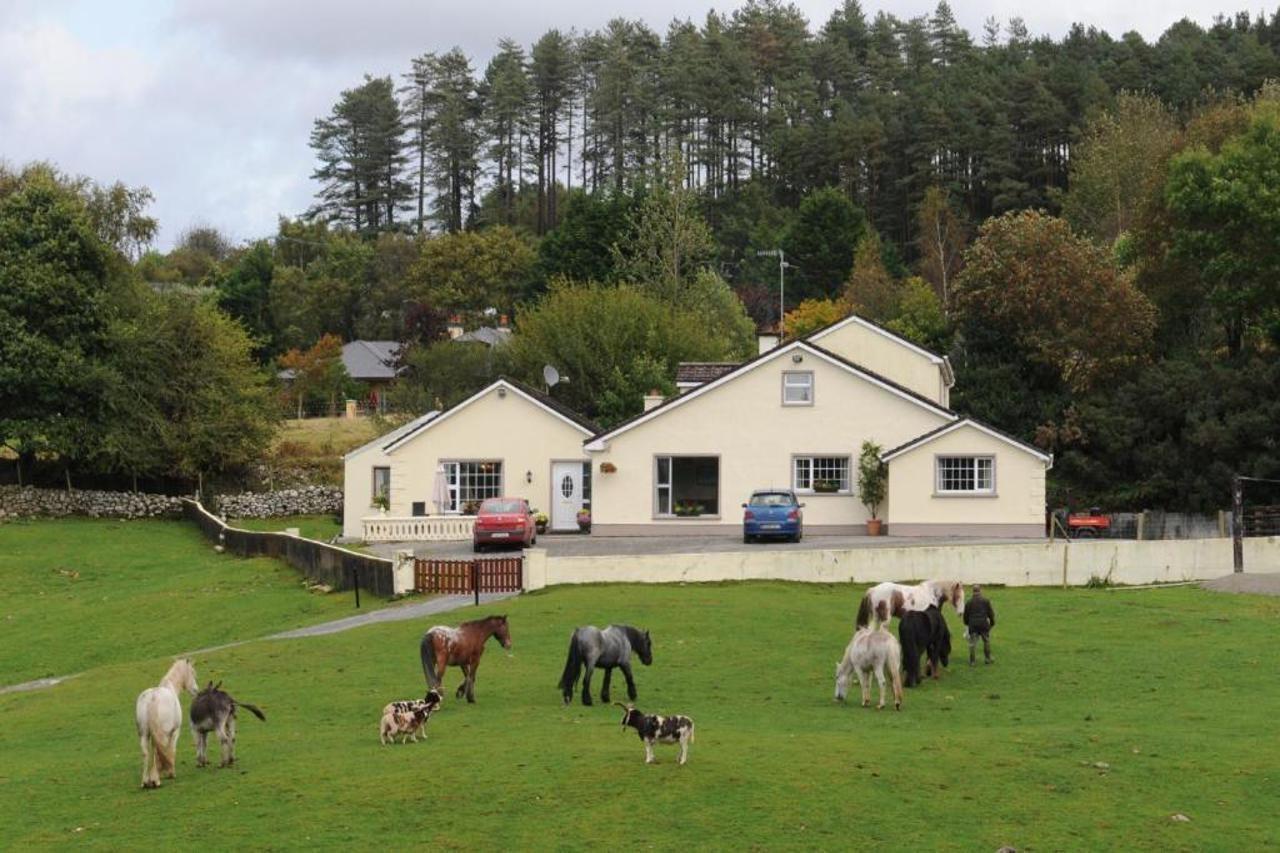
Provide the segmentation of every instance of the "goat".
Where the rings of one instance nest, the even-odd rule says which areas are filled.
[[[613,703],[625,711],[620,724],[624,730],[628,727],[634,728],[645,745],[646,764],[656,763],[653,749],[654,743],[679,743],[680,749],[678,764],[682,766],[687,762],[689,746],[694,740],[695,727],[692,718],[680,715],[665,716],[655,715],[646,715],[629,704],[625,705]]]

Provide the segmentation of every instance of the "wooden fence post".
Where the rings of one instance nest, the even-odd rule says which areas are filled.
[[[1241,476],[1237,475],[1232,479],[1233,517],[1233,528],[1232,532],[1233,546],[1233,567],[1235,574],[1244,572],[1243,547],[1243,482]]]

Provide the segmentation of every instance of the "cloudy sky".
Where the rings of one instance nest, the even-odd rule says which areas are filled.
[[[701,19],[713,5],[707,2],[598,0],[475,0],[469,3],[413,0],[0,0],[0,159],[14,166],[35,159],[51,160],[68,172],[151,187],[162,228],[159,244],[163,249],[192,224],[213,225],[239,241],[273,232],[277,213],[297,214],[310,204],[312,157],[306,141],[314,118],[327,112],[341,90],[359,82],[364,73],[399,75],[417,53],[460,46],[482,67],[498,38],[508,35],[527,45],[550,27],[595,29],[614,16],[641,17],[661,32],[674,16]],[[1116,35],[1135,29],[1151,40],[1182,16],[1207,25],[1225,0],[1129,0],[1077,0],[1073,3],[1046,3],[1039,0],[951,0],[961,24],[976,34],[987,15],[1004,20],[1020,13],[1033,34],[1062,35],[1074,20],[1098,26]],[[863,0],[870,15],[881,8],[905,18],[929,12],[937,0]],[[815,25],[827,18],[839,0],[795,0]],[[720,1],[714,7],[725,12],[738,4]]]

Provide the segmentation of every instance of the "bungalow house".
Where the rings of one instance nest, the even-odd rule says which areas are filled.
[[[647,399],[645,412],[605,430],[596,430],[546,396],[504,379],[448,412],[423,416],[418,426],[355,451],[347,459],[347,535],[359,535],[351,524],[368,511],[373,490],[388,476],[392,515],[424,508],[438,463],[498,465],[497,484],[483,494],[521,494],[540,507],[563,507],[559,529],[579,501],[592,507],[592,535],[670,535],[737,532],[741,523],[740,505],[755,488],[793,488],[803,496],[807,533],[863,533],[869,514],[857,497],[857,459],[864,439],[881,445],[888,474],[888,498],[880,513],[890,534],[1032,537],[1044,534],[1045,475],[1053,457],[994,428],[950,411],[948,398],[955,379],[948,361],[868,321],[853,315],[801,339],[767,350],[745,363],[681,365],[678,381],[681,393],[664,401]],[[479,476],[470,469],[447,469],[450,488]],[[452,499],[445,511],[458,512],[460,505]]]

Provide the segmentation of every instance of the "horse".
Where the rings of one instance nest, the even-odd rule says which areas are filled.
[[[581,670],[585,666],[582,694],[582,704],[588,706],[593,704],[590,692],[591,677],[595,666],[603,667],[605,671],[601,700],[609,702],[610,679],[614,667],[620,668],[626,680],[629,698],[634,702],[638,697],[631,669],[631,653],[635,652],[646,667],[653,663],[650,633],[628,625],[609,625],[603,631],[593,626],[578,627],[571,636],[566,663],[559,685],[563,695],[564,705],[569,705]]]
[[[424,634],[420,647],[420,656],[428,688],[440,689],[447,666],[456,665],[463,669],[464,680],[457,689],[454,698],[460,698],[465,694],[468,703],[475,703],[474,690],[477,667],[489,637],[496,637],[504,649],[510,650],[512,645],[506,614],[465,622],[455,628],[448,626],[434,626]]]
[[[192,703],[189,716],[193,735],[196,739],[197,767],[207,767],[207,737],[210,732],[216,732],[220,744],[221,760],[220,767],[227,767],[235,763],[236,723],[236,709],[245,708],[265,723],[266,719],[262,711],[254,705],[239,701],[220,689],[221,681],[216,686],[210,681]]]
[[[899,642],[882,623],[877,629],[865,628],[857,629],[836,669],[835,690],[835,700],[843,702],[850,686],[850,676],[855,673],[861,688],[863,708],[870,705],[869,673],[874,672],[879,688],[879,703],[876,709],[883,709],[885,705],[885,670],[888,669],[892,685],[895,709],[900,711],[902,700],[902,682],[900,669],[902,652]]]
[[[899,621],[899,633],[905,670],[907,674],[906,683],[909,688],[920,684],[920,655],[927,652],[928,662],[926,672],[936,680],[940,677],[940,666],[948,665],[951,648],[950,633],[944,617],[936,605],[931,605],[923,611],[908,611]]]
[[[906,585],[890,582],[884,582],[871,587],[864,595],[860,603],[854,627],[869,627],[873,620],[878,623],[888,622],[894,616],[901,618],[906,611],[922,611],[931,605],[941,606],[945,602],[949,601],[959,615],[964,616],[964,588],[961,582],[928,580],[915,585]]]
[[[138,696],[135,706],[135,718],[143,759],[143,766],[141,787],[145,789],[161,787],[160,777],[176,778],[176,749],[183,716],[178,694],[182,689],[195,696],[198,689],[196,673],[190,659],[182,658],[173,663],[158,686],[146,689]]]

